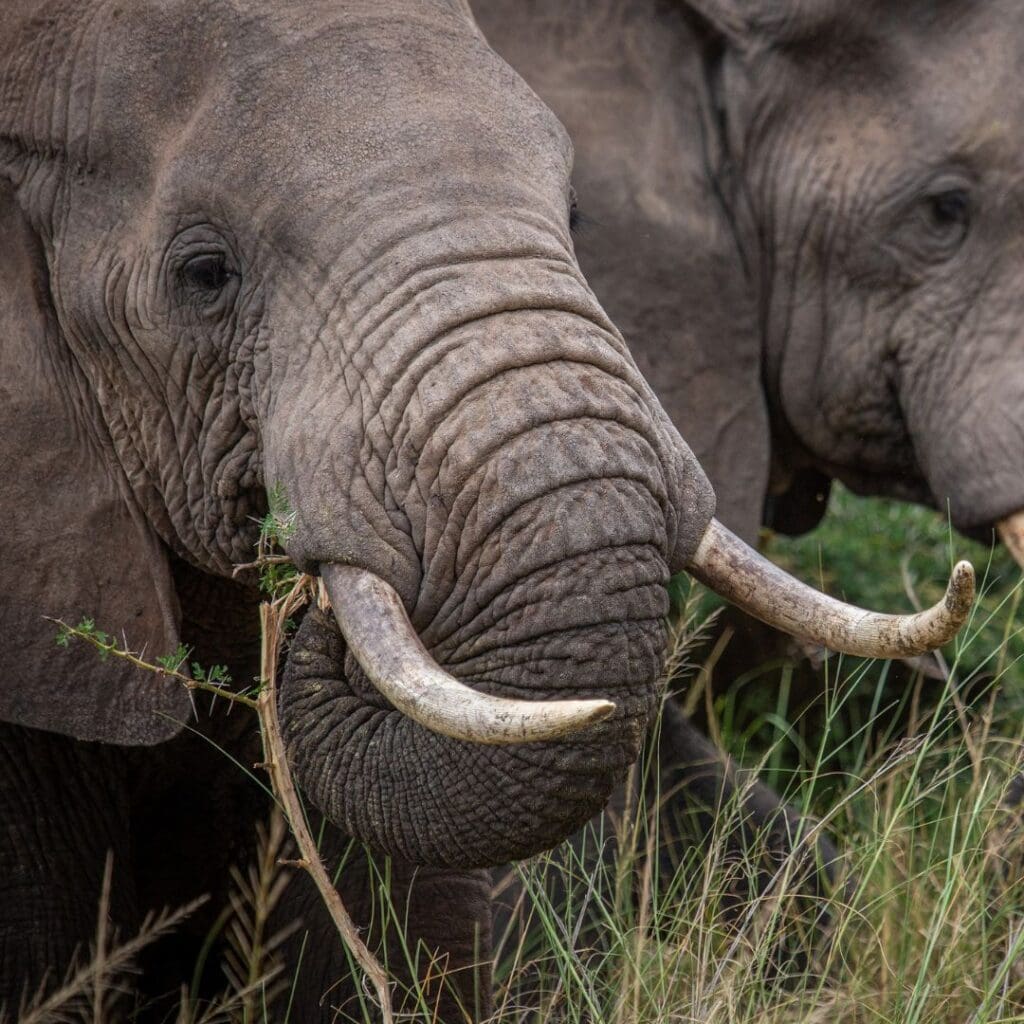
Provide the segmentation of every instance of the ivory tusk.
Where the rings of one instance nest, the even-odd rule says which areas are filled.
[[[996,525],[997,534],[1019,566],[1024,570],[1024,511],[1019,511],[999,521]]]
[[[440,669],[420,641],[395,590],[374,574],[351,566],[332,564],[323,566],[321,573],[339,626],[352,653],[373,685],[401,712],[432,731],[466,742],[494,745],[558,740],[607,718],[617,706],[608,700],[533,701],[501,698],[480,693]]]
[[[697,579],[751,615],[798,638],[844,653],[865,657],[889,658],[918,656],[950,642],[967,619],[972,605],[976,586],[972,564],[962,560],[954,568],[943,600],[928,610],[912,615],[889,615],[865,610],[831,598],[796,580],[755,551],[713,518],[688,568]]]

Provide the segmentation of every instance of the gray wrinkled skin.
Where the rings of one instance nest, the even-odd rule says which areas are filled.
[[[480,0],[473,7],[490,42],[525,76],[567,125],[577,150],[575,178],[583,220],[578,245],[580,263],[677,426],[687,438],[717,490],[719,518],[751,541],[768,495],[771,523],[794,532],[809,528],[821,515],[829,478],[839,478],[854,490],[949,507],[955,526],[987,538],[993,521],[1024,506],[1024,359],[1022,266],[1020,49],[1024,33],[1024,9],[1009,0],[848,4],[832,0],[635,0],[572,0],[559,4]]]
[[[15,0],[0,13],[0,456],[4,468],[5,578],[0,617],[0,713],[25,749],[16,776],[0,777],[0,820],[14,823],[3,850],[15,878],[0,921],[3,996],[78,940],[46,897],[46,873],[25,882],[13,835],[37,834],[55,870],[74,870],[75,789],[59,807],[39,780],[78,758],[75,740],[164,747],[190,713],[184,694],[123,664],[56,648],[46,614],[95,622],[153,657],[199,635],[211,650],[253,600],[252,580],[210,588],[251,556],[267,488],[280,485],[296,515],[288,553],[308,571],[329,560],[356,564],[380,575],[400,592],[425,643],[448,671],[492,694],[542,698],[607,695],[620,705],[614,718],[570,743],[479,749],[434,735],[396,713],[363,679],[331,624],[308,616],[297,639],[280,707],[299,781],[335,824],[408,864],[434,864],[459,892],[459,870],[524,855],[555,842],[600,808],[639,750],[664,652],[665,582],[691,555],[713,512],[715,496],[581,276],[568,232],[571,148],[559,121],[486,45],[457,0],[314,2]],[[146,802],[145,785],[115,758],[103,767],[105,793],[131,783],[131,800]],[[479,914],[477,888],[471,883],[440,912]],[[252,677],[247,651],[237,678]]]

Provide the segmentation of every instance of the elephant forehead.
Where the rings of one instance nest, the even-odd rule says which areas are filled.
[[[1004,170],[1019,177],[1021,130],[1024,120],[1024,5],[1002,0],[973,3],[951,3],[922,14],[919,7],[894,5],[868,26],[859,22],[857,35],[835,33],[811,55],[785,65],[788,98],[807,95],[807,74],[810,70],[817,87],[809,108],[818,112],[805,120],[814,130],[817,150],[844,149],[857,161],[867,155],[879,159],[911,151],[922,161],[958,156],[972,157],[985,172]],[[800,117],[805,118],[807,104],[799,103]]]
[[[122,165],[138,182],[147,165],[157,174],[176,156],[244,181],[255,169],[302,165],[310,176],[329,181],[350,175],[352,165],[392,165],[396,152],[428,159],[455,146],[467,162],[530,151],[531,160],[564,169],[571,150],[563,129],[531,91],[490,51],[455,0],[385,0],[349,3],[254,2],[242,5],[230,0],[136,2],[117,6],[88,4],[50,33],[56,33],[54,89],[33,120],[49,125],[52,110],[69,111],[69,123],[44,142],[61,147],[75,134],[88,164]],[[27,83],[24,92],[37,96],[37,83]]]
[[[563,181],[572,155],[563,128],[509,68],[472,37],[456,43],[449,37],[417,35],[414,47],[405,45],[412,27],[403,24],[384,36],[369,27],[355,39],[351,32],[339,33],[336,46],[328,34],[311,47],[297,45],[283,48],[259,66],[243,66],[203,108],[192,135],[194,145],[182,147],[181,158],[188,162],[196,150],[207,150],[207,160],[233,176],[244,177],[256,170],[284,175],[292,186],[341,187],[358,194],[371,185],[386,185],[395,178],[429,182],[442,168],[458,168],[458,179],[493,178]]]

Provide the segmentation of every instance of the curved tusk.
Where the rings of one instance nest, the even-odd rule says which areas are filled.
[[[687,568],[698,580],[751,615],[794,636],[840,652],[865,657],[889,658],[917,656],[950,642],[967,619],[973,602],[975,585],[973,566],[964,560],[954,567],[943,601],[922,612],[909,615],[889,615],[868,611],[828,597],[789,576],[713,519]]]
[[[432,731],[466,742],[494,745],[558,740],[607,718],[617,706],[608,700],[533,701],[501,698],[480,693],[440,669],[420,641],[395,590],[373,573],[350,566],[331,564],[320,570],[339,626],[352,653],[374,686],[401,712]]]
[[[1019,566],[1024,570],[1024,511],[1019,511],[999,521],[996,525],[997,534]]]

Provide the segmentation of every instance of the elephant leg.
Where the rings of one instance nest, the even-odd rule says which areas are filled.
[[[651,767],[657,774],[657,785],[648,784],[649,798],[658,801],[661,869],[673,873],[685,850],[695,842],[706,843],[723,815],[727,828],[719,834],[729,855],[749,854],[762,847],[772,862],[765,868],[776,867],[795,853],[807,867],[806,875],[814,880],[814,894],[818,894],[835,881],[840,862],[839,852],[825,835],[808,844],[809,822],[765,785],[751,778],[739,779],[731,760],[694,726],[673,702],[665,701],[658,750]]]
[[[0,1006],[16,1017],[21,997],[58,986],[74,959],[87,960],[96,936],[104,872],[108,854],[113,857],[113,877],[108,912],[109,926],[124,935],[134,931],[137,915],[128,836],[129,807],[121,755],[117,748],[79,741],[31,729],[0,723]]]
[[[811,834],[812,822],[757,779],[739,777],[731,760],[714,746],[670,700],[665,704],[657,756],[650,769],[657,774],[657,786],[648,783],[649,798],[657,801],[658,841],[658,872],[662,889],[675,875],[688,851],[699,845],[721,860],[722,874],[718,909],[725,920],[744,928],[754,901],[766,896],[785,896],[785,912],[779,919],[778,935],[766,964],[770,976],[804,970],[828,948],[832,917],[826,897],[841,888],[843,899],[853,898],[854,880],[842,877],[842,857],[826,834]]]
[[[487,1018],[491,1003],[491,941],[490,872],[417,867],[381,857],[371,858],[363,847],[329,828],[323,830],[322,854],[329,868],[336,872],[338,892],[370,948],[376,951],[394,980],[393,995],[396,1012],[422,1012],[423,1018],[443,1024],[462,1024]],[[372,992],[356,984],[336,930],[311,880],[302,872],[297,872],[282,902],[282,918],[301,919],[301,926],[288,942],[286,977],[296,977],[292,999],[292,1019],[307,1022],[344,1022],[374,1019]]]

